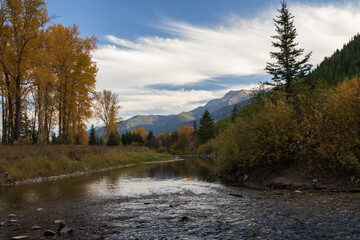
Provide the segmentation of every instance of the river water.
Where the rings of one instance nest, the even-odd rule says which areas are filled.
[[[64,239],[114,239],[360,239],[360,194],[308,192],[254,190],[227,185],[219,182],[213,175],[217,170],[211,162],[199,159],[188,159],[181,161],[146,164],[49,182],[0,188],[0,239],[8,239],[20,235],[27,235],[31,239],[47,238],[43,236],[45,230],[57,230],[57,225],[53,222],[59,219],[65,221],[68,226],[75,229],[73,235]],[[41,229],[31,230],[32,226],[39,226]],[[10,219],[8,214],[14,214],[17,216]]]

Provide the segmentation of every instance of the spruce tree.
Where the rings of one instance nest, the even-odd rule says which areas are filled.
[[[108,139],[107,146],[116,146],[120,145],[120,138],[117,132],[111,132],[109,135]]]
[[[88,144],[93,146],[97,144],[96,134],[94,125],[92,123],[89,135],[89,140]]]
[[[214,137],[215,136],[215,132],[214,123],[213,119],[212,119],[208,110],[205,110],[204,114],[203,115],[200,120],[200,124],[197,134],[200,140],[205,142],[206,141]]]
[[[277,61],[274,63],[267,63],[265,70],[272,75],[272,83],[268,82],[264,84],[275,86],[285,86],[285,90],[288,91],[292,82],[298,81],[297,79],[305,77],[311,69],[312,65],[307,62],[311,56],[312,52],[306,55],[302,60],[298,61],[298,59],[303,53],[305,49],[297,48],[298,43],[295,43],[295,39],[298,35],[294,24],[294,18],[289,11],[286,2],[282,0],[281,5],[281,9],[278,10],[279,14],[274,21],[277,35],[271,37],[276,40],[272,42],[272,46],[278,49],[278,52],[269,52],[272,59]]]

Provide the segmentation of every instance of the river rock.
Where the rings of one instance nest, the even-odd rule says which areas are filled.
[[[53,231],[51,230],[47,230],[45,231],[44,232],[44,236],[54,236],[57,234]]]
[[[102,240],[104,240],[111,237],[113,235],[103,235],[99,238]]]
[[[303,192],[299,190],[295,190],[295,193],[301,193]]]
[[[233,193],[229,193],[229,195],[234,197],[243,198],[244,196],[240,194]]]
[[[73,228],[65,227],[59,232],[60,236],[66,236],[73,233],[74,229]]]
[[[189,221],[189,217],[185,216],[183,216],[180,221],[182,221],[180,222]]]
[[[32,226],[31,229],[33,230],[37,230],[42,228],[39,226]]]
[[[66,227],[66,225],[65,221],[61,220],[57,220],[56,219],[55,224],[59,224],[58,225],[57,233],[58,231],[60,233],[61,230]]]
[[[19,221],[16,219],[12,219],[8,221],[10,222],[8,223],[15,223]]]
[[[247,181],[249,177],[249,175],[245,174],[243,177],[243,181]]]
[[[15,218],[17,216],[14,214],[10,214],[9,213],[8,218]]]
[[[43,208],[39,208],[35,211],[39,212],[43,210]]]
[[[4,225],[6,222],[0,222],[0,227]]]
[[[11,240],[27,240],[30,238],[27,236],[18,236],[11,238]]]

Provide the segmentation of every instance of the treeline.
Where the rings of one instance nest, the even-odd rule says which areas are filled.
[[[106,135],[98,136],[95,128],[92,124],[89,134],[89,145],[101,145],[116,146],[120,145],[125,146],[145,146],[156,150],[160,152],[169,152],[178,154],[191,152],[196,150],[199,146],[215,136],[215,124],[208,111],[206,110],[200,121],[199,129],[195,121],[193,126],[189,125],[185,125],[172,133],[165,132],[156,135],[150,130],[147,134],[145,128],[138,128],[135,130],[131,130],[120,135],[115,131],[110,132],[106,139]]]
[[[91,108],[95,93],[95,78],[97,71],[96,65],[91,59],[91,53],[96,47],[96,38],[81,38],[77,26],[65,27],[60,24],[48,26],[50,19],[47,12],[45,0],[0,0],[0,87],[2,115],[2,143],[13,143],[21,141],[31,143],[47,143],[51,141],[61,143],[87,143],[87,132],[85,123],[92,115]],[[52,134],[54,139],[50,138],[53,128],[58,128],[58,135]]]
[[[321,80],[325,80],[330,85],[335,85],[340,82],[344,80],[346,77],[351,78],[360,75],[360,34],[356,34],[348,43],[344,45],[342,50],[336,50],[331,57],[326,57],[309,76],[307,79],[310,83],[316,84],[317,81]]]

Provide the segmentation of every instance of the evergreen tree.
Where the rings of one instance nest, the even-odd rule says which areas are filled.
[[[235,104],[232,110],[231,117],[232,122],[234,122],[236,118],[239,114],[239,110],[237,105]]]
[[[97,144],[96,134],[95,132],[95,128],[93,124],[92,123],[89,135],[89,140],[88,144],[93,146]]]
[[[197,122],[195,120],[193,123],[193,127],[196,134],[197,131]]]
[[[277,52],[269,52],[272,59],[277,61],[274,63],[267,63],[265,70],[272,75],[272,83],[268,82],[264,84],[275,86],[281,86],[285,85],[285,90],[288,91],[292,82],[298,81],[297,79],[305,77],[309,72],[312,66],[308,61],[312,53],[307,54],[301,61],[296,60],[303,54],[304,50],[305,49],[297,48],[298,43],[295,43],[295,39],[298,35],[294,24],[294,18],[289,11],[286,2],[282,0],[281,5],[281,9],[278,10],[279,14],[274,21],[277,35],[271,37],[276,41],[272,41],[272,46],[280,50]]]
[[[214,137],[215,136],[215,132],[214,123],[213,119],[212,119],[208,110],[206,110],[200,120],[200,124],[199,128],[197,132],[199,139],[203,141],[206,141]]]
[[[120,145],[120,138],[117,132],[111,132],[108,139],[107,145],[110,146],[116,146]]]
[[[154,136],[153,132],[150,130],[147,136],[147,140],[149,140],[153,138]]]

